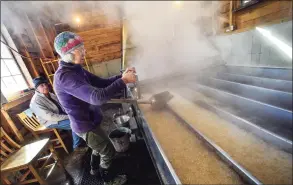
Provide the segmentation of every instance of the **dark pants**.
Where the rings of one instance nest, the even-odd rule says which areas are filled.
[[[60,121],[59,120],[58,124],[51,125],[46,128],[53,128],[65,130],[71,130],[70,124],[70,120],[68,119]],[[73,149],[74,149],[80,145],[81,145],[83,141],[82,138],[79,137],[76,133],[72,131],[73,145]]]
[[[114,178],[115,174],[112,168],[111,169],[111,164],[115,154],[115,150],[112,144],[102,129],[100,125],[98,125],[95,129],[85,133],[78,133],[79,136],[83,138],[86,142],[87,145],[92,149],[91,164],[91,169],[95,170],[99,167],[99,171],[102,178],[105,182],[108,182]]]
[[[78,133],[79,136],[84,139],[86,143],[92,150],[92,155],[97,156],[98,160],[99,159],[98,156],[100,156],[100,164],[99,164],[101,167],[106,169],[110,167],[112,162],[112,160],[115,154],[115,150],[112,144],[101,128],[101,127],[99,124],[94,130],[84,133]],[[93,168],[95,164],[96,166],[96,162],[92,161],[92,166]],[[97,157],[92,157],[92,159],[95,158]]]

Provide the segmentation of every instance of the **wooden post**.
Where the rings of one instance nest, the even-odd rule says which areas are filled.
[[[122,69],[126,68],[125,67],[125,60],[127,44],[127,36],[125,26],[125,22],[126,22],[123,18],[122,25],[122,41],[121,39],[122,45],[121,49],[122,51]]]
[[[47,58],[46,57],[43,51],[39,41],[36,34],[32,24],[27,14],[25,12],[25,15],[29,24],[30,27],[35,37],[37,43],[39,47],[39,49],[41,53],[43,58]]]
[[[40,20],[39,18],[38,21],[42,30],[43,33],[47,42],[50,52],[52,58],[54,59],[55,57],[53,51],[53,49],[52,49],[48,38],[45,31],[41,21]]]
[[[124,22],[123,16],[124,14],[123,9],[118,7],[120,17],[119,22],[120,27],[121,39],[121,50],[122,54],[121,61],[121,69],[124,69],[125,67],[125,62],[123,53],[124,54],[125,54],[123,48],[124,43],[123,41],[125,34],[124,36],[124,31],[125,31],[123,26],[124,24],[123,20]]]
[[[43,178],[42,178],[33,165],[28,165],[28,166],[30,170],[34,176],[38,181],[40,184],[41,185],[47,185],[47,184]]]
[[[35,77],[39,76],[39,74],[37,70],[36,71],[36,67],[32,59],[30,58],[28,58],[29,61],[33,70],[33,72],[35,76]],[[31,57],[23,40],[22,37],[19,37],[20,40],[22,45],[23,45],[25,52],[25,53],[27,57]]]
[[[88,71],[90,72],[90,69],[85,55],[84,58]]]
[[[21,133],[20,132],[17,128],[15,124],[12,120],[8,113],[2,108],[1,111],[2,114],[6,120],[9,126],[13,132],[16,136],[19,141],[22,142],[24,141],[24,139]]]
[[[234,27],[233,22],[233,1],[230,1],[230,5],[229,16],[229,28],[230,30],[233,25]]]

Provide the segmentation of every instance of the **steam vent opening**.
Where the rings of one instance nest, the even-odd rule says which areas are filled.
[[[1,1],[1,145],[0,149],[1,181],[2,185],[19,184],[78,185],[169,184],[292,184],[292,24],[292,1],[235,0],[231,1]]]

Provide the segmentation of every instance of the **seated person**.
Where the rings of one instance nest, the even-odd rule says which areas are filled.
[[[48,81],[43,77],[38,77],[34,79],[33,78],[33,82],[36,90],[31,100],[30,105],[31,110],[34,112],[39,122],[47,128],[54,128],[66,130],[71,130],[69,117],[68,116],[60,104],[55,94],[49,92],[49,90]],[[80,146],[83,142],[82,138],[81,138],[72,131],[73,143],[73,149],[75,149]]]

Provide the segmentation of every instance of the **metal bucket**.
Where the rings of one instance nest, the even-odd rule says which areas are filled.
[[[110,133],[109,136],[108,136],[116,151],[119,152],[124,152],[128,150],[130,142],[130,138],[131,130],[127,128],[123,127],[118,127],[120,128],[117,128]]]
[[[129,128],[130,126],[129,121],[131,117],[130,116],[126,114],[118,116],[115,114],[113,116],[113,121],[115,125],[116,123],[116,126],[121,127],[125,127]]]

